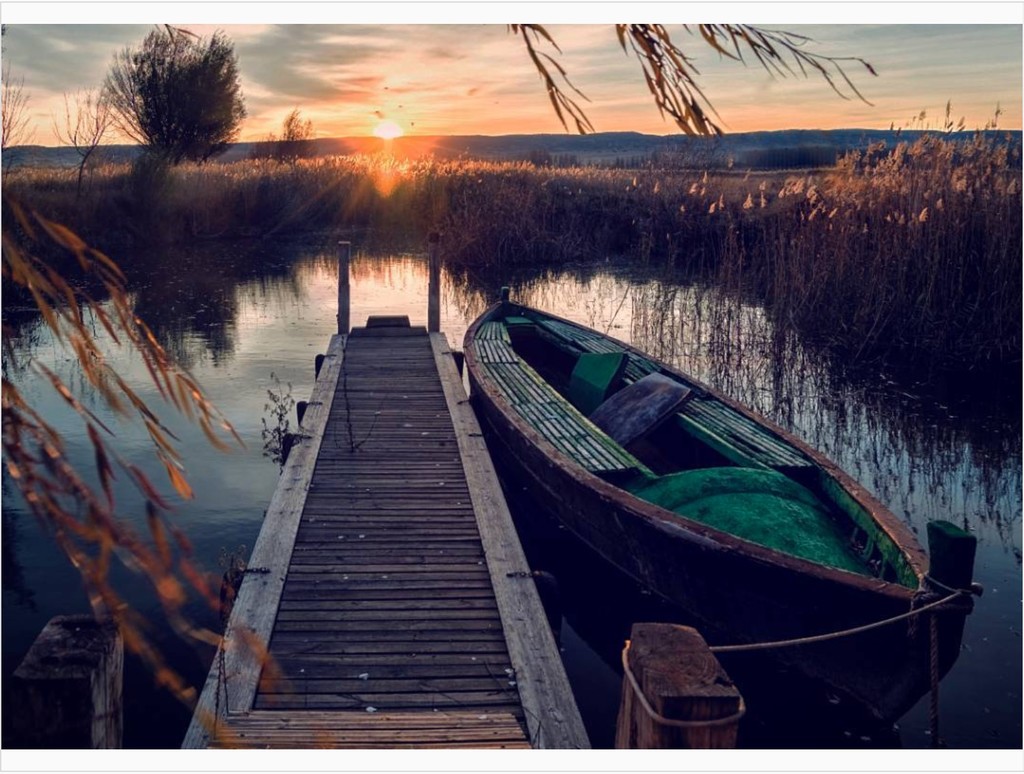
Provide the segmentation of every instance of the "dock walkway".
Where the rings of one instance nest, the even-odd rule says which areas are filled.
[[[444,336],[409,324],[407,318],[370,318],[366,327],[333,338],[294,447],[287,461],[183,747],[537,747],[586,748],[585,731],[485,446]]]

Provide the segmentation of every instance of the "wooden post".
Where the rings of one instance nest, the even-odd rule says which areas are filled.
[[[428,237],[428,332],[440,332],[440,268],[439,245],[439,234],[431,232]]]
[[[937,520],[927,523],[927,530],[930,564],[928,573],[931,578],[949,588],[966,590],[971,587],[977,541],[976,537],[948,521]]]
[[[308,405],[308,401],[298,401],[296,404],[297,422],[300,427]]]
[[[653,717],[637,694],[628,672],[624,675],[622,695],[618,718],[615,747],[622,749],[658,749],[677,748],[694,749],[735,747],[739,720],[744,710],[741,696],[699,633],[690,627],[656,623],[638,623],[633,626],[624,659],[651,710],[662,718]],[[684,726],[672,725],[672,721],[697,724]],[[709,726],[699,721],[719,721]]]
[[[323,354],[317,354],[314,360],[315,380],[318,379],[325,357]]]
[[[350,295],[349,266],[351,254],[351,242],[341,240],[338,244],[338,310],[337,317],[339,334],[347,334],[350,329]]]
[[[123,640],[113,622],[99,622],[92,615],[56,616],[48,622],[13,675],[10,706],[12,747],[75,749],[113,749],[122,747],[123,723],[122,689],[123,683]]]
[[[929,569],[924,585],[935,595],[920,597],[922,602],[947,596],[951,590],[968,590],[980,596],[983,590],[980,584],[972,583],[977,538],[949,521],[937,520],[926,524],[929,549]],[[931,671],[931,688],[935,710],[932,716],[932,743],[938,745],[939,737],[937,724],[938,680],[950,668],[960,652],[967,616],[974,607],[973,598],[964,594],[929,614],[927,621],[929,637],[934,638],[929,647],[936,647],[938,658],[937,669]]]

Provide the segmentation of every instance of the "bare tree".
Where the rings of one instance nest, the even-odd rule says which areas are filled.
[[[59,142],[73,148],[79,157],[76,190],[76,197],[80,196],[84,172],[94,157],[101,143],[111,127],[113,118],[109,103],[100,91],[79,91],[72,95],[64,94],[64,117],[60,122],[54,117],[53,126],[54,132]]]
[[[20,77],[16,78],[12,75],[10,63],[6,62],[3,66],[2,75],[2,92],[0,106],[0,113],[2,113],[2,136],[0,136],[0,151],[5,151],[9,148],[28,143],[35,133],[29,129],[29,116],[27,110],[29,98],[29,94],[24,91],[24,79]]]

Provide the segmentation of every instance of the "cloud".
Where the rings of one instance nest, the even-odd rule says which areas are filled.
[[[189,27],[205,37],[221,27],[234,43],[249,115],[241,131],[247,140],[279,129],[282,118],[293,108],[299,108],[321,136],[361,134],[373,128],[375,110],[421,133],[489,133],[562,131],[522,41],[498,24],[353,25],[204,25]],[[700,72],[699,83],[731,131],[806,126],[889,126],[890,116],[907,117],[926,107],[931,115],[952,99],[954,112],[967,112],[969,124],[983,122],[997,101],[1004,105],[1006,126],[1020,126],[1021,56],[1020,27],[1013,25],[787,25],[782,26],[813,39],[807,48],[823,55],[863,57],[878,69],[881,77],[873,78],[851,62],[846,70],[875,108],[837,98],[817,75],[773,80],[753,60],[745,64],[722,59],[699,38],[676,24],[671,28],[680,46],[694,58]],[[4,40],[4,59],[25,82],[33,115],[38,117],[37,141],[48,142],[50,114],[62,111],[61,92],[100,86],[116,51],[139,43],[156,25],[84,25],[10,25]],[[548,26],[562,53],[542,41],[537,45],[564,66],[572,83],[593,101],[580,102],[598,130],[676,131],[661,119],[645,86],[639,63],[621,48],[610,24]]]
[[[155,26],[149,25],[8,25],[4,40],[4,61],[10,63],[13,70],[24,76],[26,89],[33,92],[61,93],[81,89],[97,88],[101,86],[114,55],[126,46],[142,40]]]

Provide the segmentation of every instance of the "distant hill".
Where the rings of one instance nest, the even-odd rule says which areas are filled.
[[[675,135],[649,135],[632,132],[611,132],[586,135],[555,134],[416,136],[399,137],[388,144],[375,137],[322,138],[312,141],[315,155],[373,153],[386,148],[396,156],[403,158],[431,155],[440,159],[525,160],[558,165],[591,164],[636,167],[654,161],[659,164],[677,166],[716,167],[731,164],[743,168],[813,167],[832,164],[838,155],[882,140],[890,145],[901,140],[913,141],[927,132],[859,129],[791,130],[739,133],[717,138],[698,138]],[[13,166],[69,167],[77,164],[77,156],[72,149],[37,146],[22,146],[6,150],[3,164]],[[130,161],[140,152],[138,146],[116,145],[102,148],[103,156],[110,161]],[[252,153],[255,143],[236,143],[216,161],[224,163],[245,159]],[[994,135],[1020,144],[1021,131],[1000,131]],[[974,136],[974,131],[949,135],[955,139],[966,139]]]

